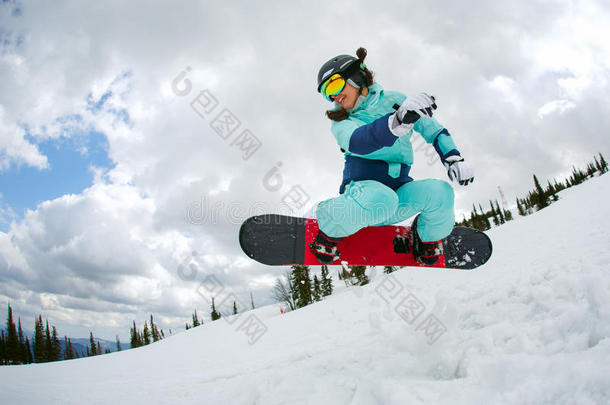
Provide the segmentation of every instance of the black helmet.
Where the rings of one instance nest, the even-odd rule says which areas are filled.
[[[339,55],[329,60],[323,64],[318,73],[317,82],[317,90],[319,93],[323,83],[334,74],[340,74],[355,87],[361,88],[366,85],[366,81],[364,71],[364,64],[356,57],[349,55]]]

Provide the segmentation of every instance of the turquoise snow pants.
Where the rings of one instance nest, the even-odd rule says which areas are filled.
[[[316,213],[320,229],[327,235],[331,237],[343,237],[348,236],[367,226],[390,225],[403,221],[419,213],[418,226],[418,234],[423,241],[434,241],[442,239],[451,233],[455,222],[454,205],[454,193],[451,185],[444,181],[432,179],[407,182],[395,191],[381,183],[373,180],[354,181],[347,186],[344,193],[338,197],[323,201],[319,204]]]

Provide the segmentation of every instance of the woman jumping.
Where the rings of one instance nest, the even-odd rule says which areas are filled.
[[[442,239],[451,233],[455,222],[453,189],[447,182],[435,179],[415,180],[408,176],[413,160],[413,150],[410,139],[414,130],[435,148],[451,180],[465,186],[474,181],[474,172],[461,155],[447,129],[431,116],[436,107],[434,98],[424,93],[408,97],[397,91],[386,91],[376,82],[364,63],[366,49],[358,48],[356,57],[348,55],[339,55],[324,63],[318,73],[318,91],[329,101],[335,103],[335,108],[325,113],[332,122],[331,130],[345,157],[343,177],[338,196],[321,202],[316,211],[320,230],[310,248],[322,264],[330,264],[341,257],[336,245],[339,241],[365,227],[395,224],[418,214],[412,225],[413,254],[416,260],[427,265],[434,265],[442,253]]]

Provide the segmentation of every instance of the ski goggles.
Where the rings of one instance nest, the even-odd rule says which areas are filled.
[[[346,80],[339,74],[334,74],[322,84],[320,91],[324,98],[333,103],[331,97],[339,94],[344,88],[346,84]]]

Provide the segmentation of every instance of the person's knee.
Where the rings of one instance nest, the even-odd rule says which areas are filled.
[[[350,184],[342,196],[324,201],[319,204],[317,210],[318,223],[321,230],[330,236],[341,237],[349,235],[364,227],[379,224],[394,215],[398,206],[398,197],[392,189],[380,183],[373,181],[364,181]]]
[[[434,199],[435,203],[434,205],[436,209],[441,210],[449,210],[453,211],[454,207],[454,203],[455,197],[454,191],[451,185],[445,181],[434,179],[430,180],[430,185],[432,192],[435,197]]]
[[[364,182],[350,189],[350,197],[363,209],[368,220],[372,224],[379,223],[391,217],[395,213],[399,203],[399,199],[396,193],[388,187],[380,183],[374,182]]]

